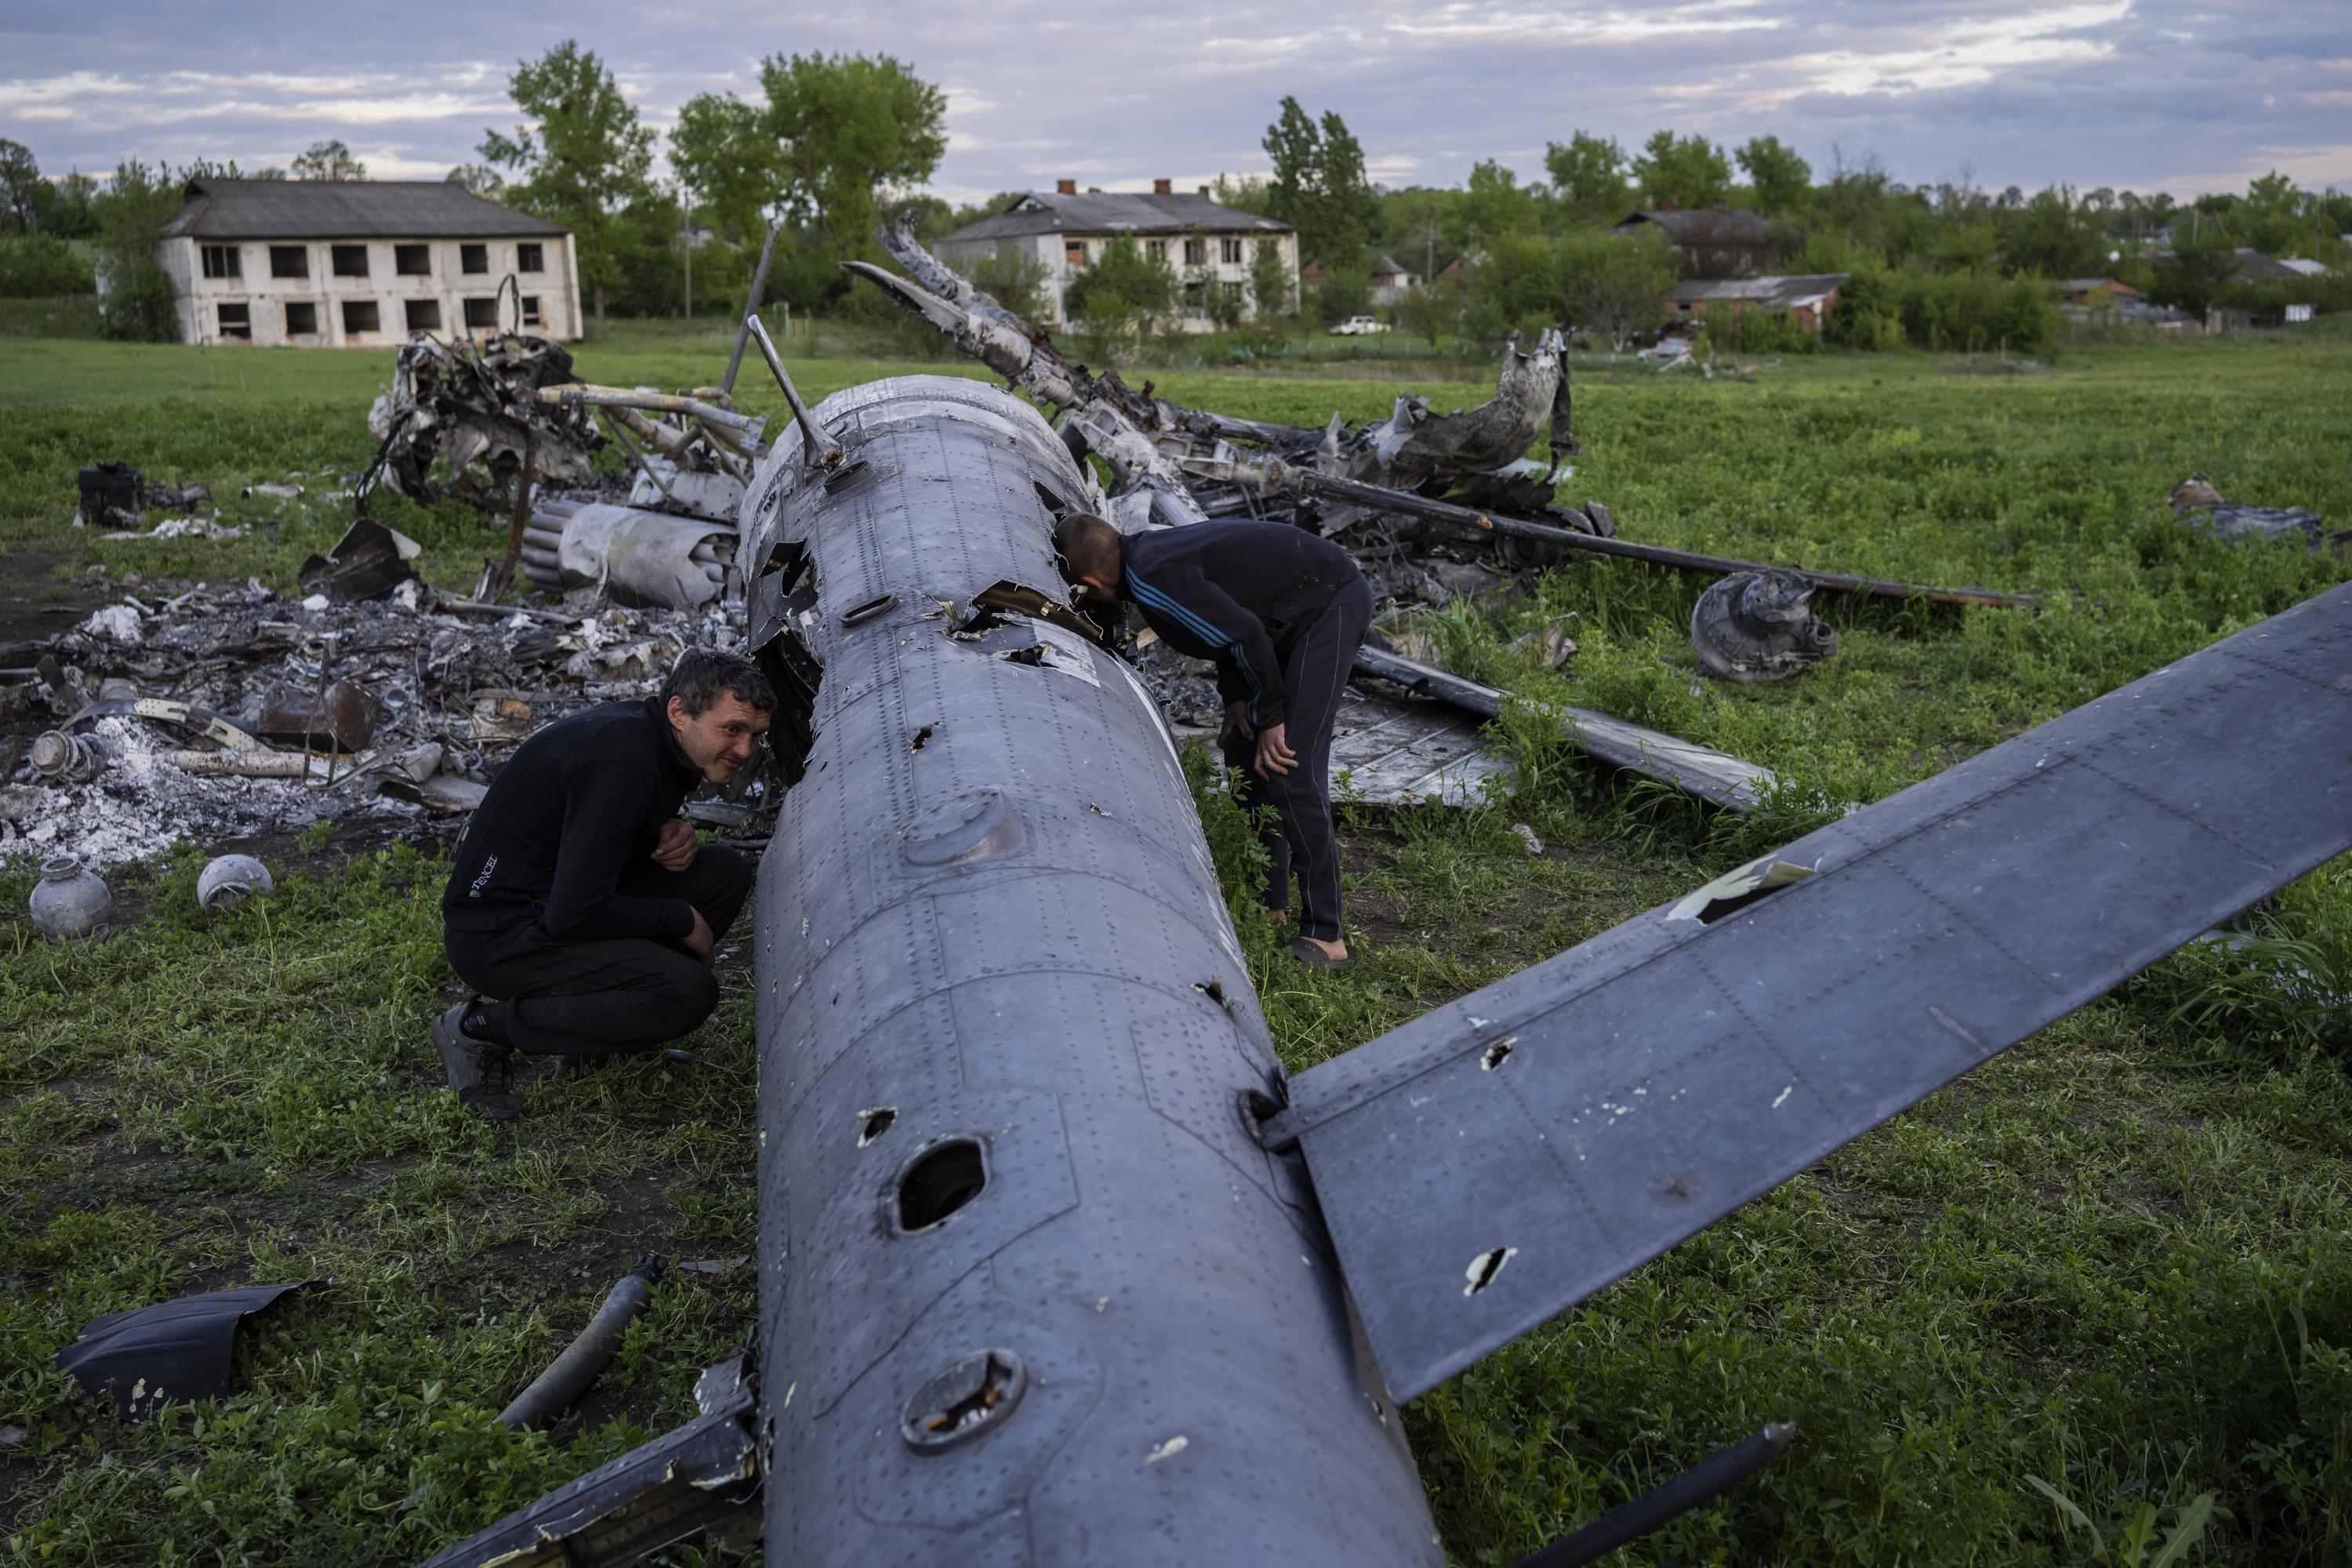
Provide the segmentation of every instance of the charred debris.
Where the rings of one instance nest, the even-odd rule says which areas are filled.
[[[538,725],[582,705],[650,691],[679,649],[740,637],[746,597],[737,515],[754,464],[772,441],[767,419],[735,407],[734,382],[751,349],[785,394],[812,463],[845,484],[856,469],[811,418],[756,316],[747,316],[723,383],[669,391],[587,384],[561,344],[511,331],[454,342],[419,332],[403,345],[368,420],[379,446],[347,494],[356,520],[331,551],[303,563],[293,598],[258,586],[135,587],[62,637],[0,650],[0,847],[104,866],[152,853],[175,839],[236,837],[360,813],[464,813],[513,746]],[[1509,591],[1516,577],[1583,553],[1613,555],[1716,577],[1692,625],[1703,668],[1726,680],[1780,679],[1832,653],[1836,637],[1812,609],[1820,596],[1854,594],[2010,606],[2032,596],[1894,583],[1700,555],[1626,539],[1606,505],[1561,506],[1553,494],[1577,450],[1564,342],[1555,333],[1506,349],[1491,400],[1447,412],[1409,395],[1376,422],[1288,427],[1185,406],[1066,358],[1050,338],[931,257],[903,220],[879,236],[905,272],[849,265],[1049,412],[1074,454],[1100,458],[1113,484],[1055,504],[1097,510],[1127,531],[1238,516],[1312,528],[1348,547],[1391,608],[1361,658],[1337,747],[1367,800],[1473,800],[1507,766],[1486,752],[1475,727],[1501,710],[1503,695],[1439,668],[1414,612]],[[1775,781],[1769,771],[1601,714],[1563,708],[1556,718],[1599,761],[1644,773],[1732,810],[1750,810]],[[435,593],[415,575],[416,544],[369,515],[384,486],[415,500],[467,499],[505,526],[506,542],[468,595]],[[236,529],[202,514],[210,491],[110,463],[81,471],[81,521],[123,537],[233,536]],[[1126,649],[1177,730],[1212,726],[1216,704],[1207,671],[1146,639]],[[748,778],[734,800],[700,803],[708,821],[755,821],[763,783]],[[518,577],[558,598],[555,608],[497,602]],[[1545,628],[1543,658],[1555,665],[1574,648],[1562,627]],[[618,482],[593,466],[607,447],[625,459]],[[292,499],[305,489],[297,477],[248,493]],[[1031,612],[1078,622],[1058,603]]]

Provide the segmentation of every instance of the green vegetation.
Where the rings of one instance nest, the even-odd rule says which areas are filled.
[[[118,883],[125,929],[94,947],[47,947],[24,925],[21,868],[0,899],[0,1421],[28,1435],[0,1448],[0,1547],[21,1562],[408,1561],[682,1416],[693,1371],[740,1336],[754,1312],[749,1273],[668,1281],[584,1415],[539,1437],[499,1432],[490,1415],[580,1323],[635,1252],[727,1258],[749,1251],[753,1213],[749,976],[733,969],[698,1073],[636,1062],[525,1094],[530,1113],[507,1136],[466,1121],[438,1087],[423,1030],[450,980],[436,949],[440,858],[432,845],[352,855],[320,837],[276,898],[217,920],[194,912],[192,854]],[[1771,1418],[1801,1423],[1792,1454],[1750,1485],[1623,1556],[1627,1563],[2335,1563],[2352,1536],[2352,864],[2338,861],[2288,891],[2234,951],[2201,945],[2023,1046],[1412,1406],[1409,1425],[1450,1554],[1463,1564],[1504,1564]],[[1630,536],[1691,548],[1919,580],[2046,590],[2041,614],[1826,601],[1842,650],[1816,672],[1765,689],[1702,683],[1685,631],[1699,581],[1625,563],[1572,560],[1522,599],[1432,617],[1452,664],[1529,697],[1591,705],[1766,763],[1791,782],[1763,820],[1732,819],[1593,773],[1532,718],[1505,723],[1524,788],[1486,810],[1346,813],[1356,967],[1327,976],[1282,959],[1248,895],[1253,841],[1226,796],[1203,793],[1203,811],[1280,1050],[1298,1068],[1593,933],[1860,800],[1872,800],[2342,580],[2352,561],[2278,545],[2226,550],[2158,514],[2166,489],[2194,468],[2231,497],[2352,518],[2345,341],[2326,336],[2082,351],[2036,375],[1958,376],[1925,353],[1824,354],[1704,383],[1623,369],[1579,370],[1579,464],[1562,496],[1607,500]],[[55,568],[277,580],[341,530],[338,489],[373,450],[362,419],[389,355],[0,342],[0,549]],[[47,1359],[91,1315],[201,1288],[330,1274],[335,1282],[257,1321],[231,1399],[127,1429],[97,1414]],[[303,470],[312,496],[236,542],[106,542],[67,529],[76,465],[104,458],[236,489]],[[1164,396],[1299,425],[1385,414],[1397,381],[1155,370]],[[726,334],[621,323],[579,351],[583,374],[624,384],[706,382]],[[402,513],[439,582],[469,580],[496,531],[457,507]],[[811,395],[895,372],[972,366],[824,356],[794,363]],[[1541,619],[1568,616],[1580,649],[1557,674],[1527,668],[1509,642]],[[1440,406],[1479,400],[1487,367],[1454,363]]]

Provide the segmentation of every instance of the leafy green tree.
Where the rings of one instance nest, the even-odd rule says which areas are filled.
[[[118,341],[168,342],[180,341],[180,327],[171,280],[156,255],[163,227],[182,209],[185,179],[132,159],[121,164],[92,203],[99,235],[97,272],[101,281],[100,320],[103,334]]]
[[[1262,144],[1274,163],[1266,197],[1268,214],[1298,228],[1301,260],[1320,265],[1333,280],[1360,273],[1377,205],[1365,172],[1361,147],[1336,110],[1325,113],[1318,127],[1292,96],[1284,98],[1278,121],[1268,128]]]
[[[1493,161],[1485,161],[1475,165],[1468,179],[1462,213],[1483,243],[1506,236],[1531,233],[1538,228],[1538,205],[1533,192],[1517,184],[1515,172]]]
[[[1003,246],[969,266],[967,275],[975,287],[993,298],[999,304],[1033,323],[1044,321],[1050,305],[1047,289],[1051,275],[1049,268],[1032,249],[1018,246]]]
[[[1262,323],[1269,323],[1279,317],[1295,314],[1296,282],[1278,240],[1262,239],[1255,242],[1251,254],[1249,279],[1249,298],[1252,316]]]
[[[1797,214],[1804,209],[1811,190],[1811,168],[1801,155],[1773,136],[1754,137],[1739,148],[1734,156],[1752,186],[1758,212],[1768,217]]]
[[[2241,244],[2273,257],[2315,255],[2323,233],[2312,219],[2314,204],[2288,177],[2274,171],[2252,181],[2231,216]]]
[[[2000,216],[2000,253],[2010,272],[2057,279],[2085,275],[2104,267],[2106,246],[2099,226],[2077,204],[2070,188],[2057,185],[2037,193],[2020,206]]]
[[[37,194],[46,183],[41,177],[35,156],[26,146],[12,140],[0,139],[0,214],[17,233],[38,233],[39,205]]]
[[[673,169],[720,231],[757,241],[764,238],[766,216],[779,197],[776,149],[761,124],[760,110],[730,95],[700,94],[684,102],[670,137],[669,157]]]
[[[1634,180],[1651,205],[1691,208],[1707,206],[1727,197],[1731,168],[1723,150],[1702,136],[1678,137],[1669,130],[1661,130],[1651,136],[1633,165]]]
[[[486,163],[466,163],[454,166],[445,177],[446,183],[458,184],[478,197],[495,201],[503,200],[507,181],[493,168]]]
[[[1465,312],[1465,288],[1458,277],[1440,279],[1425,279],[1421,287],[1408,291],[1395,309],[1399,323],[1408,331],[1423,338],[1433,348],[1439,346],[1444,331],[1460,327]]]
[[[534,125],[519,125],[512,138],[488,130],[478,150],[488,163],[519,171],[520,176],[507,195],[511,205],[564,224],[572,231],[582,284],[591,291],[599,324],[606,319],[607,292],[622,281],[624,247],[617,218],[624,208],[652,195],[649,174],[655,132],[639,123],[638,110],[623,97],[611,73],[596,55],[567,38],[536,62],[520,62],[509,80],[510,96]]]
[[[1076,275],[1065,288],[1064,303],[1066,315],[1080,325],[1093,355],[1104,359],[1163,325],[1177,314],[1181,281],[1163,251],[1144,249],[1130,237],[1122,236],[1107,243],[1094,263]]]
[[[1568,143],[1551,142],[1546,147],[1545,164],[1555,196],[1571,217],[1614,222],[1622,217],[1629,199],[1625,181],[1626,153],[1615,141],[1577,130]]]
[[[291,165],[291,178],[303,181],[346,182],[364,180],[367,168],[340,139],[319,141],[294,159]]]
[[[1467,299],[1471,329],[1481,336],[1498,336],[1512,330],[1532,330],[1555,324],[1560,310],[1553,245],[1538,235],[1506,235],[1487,241],[1482,237],[1483,251],[1468,270]]]
[[[1213,184],[1211,193],[1219,205],[1239,211],[1270,216],[1269,205],[1270,196],[1269,183],[1265,177],[1254,175],[1234,176],[1219,174]]]
[[[1622,353],[1629,338],[1656,323],[1677,278],[1673,245],[1652,225],[1643,224],[1633,234],[1622,236],[1597,229],[1577,230],[1560,239],[1556,253],[1556,291],[1565,319],[1578,328],[1607,337],[1614,353]]]
[[[2237,270],[2239,264],[2233,236],[2217,223],[2176,226],[2173,249],[2156,266],[2147,295],[2153,301],[2182,310],[2201,320]]]
[[[890,56],[771,56],[761,63],[761,81],[767,102],[760,113],[760,127],[774,151],[775,196],[782,210],[813,232],[824,274],[820,283],[802,258],[793,276],[795,297],[813,303],[846,287],[836,262],[872,252],[877,191],[905,190],[928,180],[946,149],[945,95]]]

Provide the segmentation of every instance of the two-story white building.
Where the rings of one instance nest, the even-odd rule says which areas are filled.
[[[1296,312],[1298,269],[1297,235],[1292,225],[1221,205],[1203,185],[1196,195],[1176,195],[1170,180],[1160,179],[1150,193],[1078,192],[1075,180],[1060,180],[1055,192],[1025,193],[1001,212],[966,226],[939,242],[935,250],[946,263],[966,272],[985,257],[1026,252],[1043,266],[1050,310],[1046,326],[1067,327],[1063,291],[1114,240],[1124,237],[1165,258],[1183,285],[1182,327],[1189,331],[1209,331],[1216,326],[1211,290],[1225,291],[1246,313],[1258,309],[1250,293],[1253,261],[1258,246],[1274,246],[1284,260],[1290,295],[1277,308]]]
[[[183,211],[163,229],[158,257],[173,282],[183,338],[187,342],[381,347],[399,343],[418,330],[451,336],[483,335],[506,327],[562,341],[582,336],[583,320],[573,240],[562,226],[499,205],[448,182],[234,180],[200,178],[188,182]],[[501,310],[500,291],[509,275],[514,279]]]

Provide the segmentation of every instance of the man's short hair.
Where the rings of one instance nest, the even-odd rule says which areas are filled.
[[[677,659],[659,692],[666,710],[669,699],[677,698],[688,717],[697,717],[709,710],[723,695],[730,695],[760,712],[773,712],[779,701],[772,685],[753,663],[740,656],[709,647],[688,648]]]
[[[1118,530],[1099,517],[1082,512],[1071,512],[1061,519],[1055,528],[1055,545],[1061,557],[1064,576],[1074,583],[1091,574],[1116,581],[1120,574],[1122,560],[1122,538]]]

